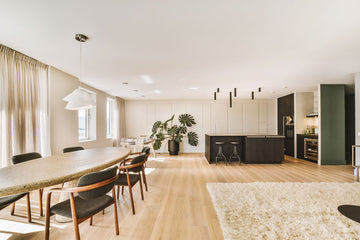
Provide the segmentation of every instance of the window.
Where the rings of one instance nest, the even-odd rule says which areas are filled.
[[[106,133],[107,138],[111,138],[113,137],[114,121],[114,103],[115,105],[114,99],[108,98],[107,97],[106,108],[106,120],[107,124]]]
[[[87,109],[81,109],[83,110],[78,110],[78,127],[79,139],[80,141],[89,139],[89,110]]]
[[[78,110],[78,137],[79,141],[87,141],[96,140],[96,105],[89,109],[86,109]],[[96,103],[96,93],[86,89],[84,89],[90,93],[92,98],[93,98],[95,103]]]

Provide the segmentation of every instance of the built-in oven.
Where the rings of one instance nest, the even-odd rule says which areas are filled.
[[[318,161],[318,139],[312,138],[304,138],[304,158],[307,159],[315,161]]]

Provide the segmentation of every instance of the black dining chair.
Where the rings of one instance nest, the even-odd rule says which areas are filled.
[[[128,156],[131,156],[120,164],[125,165],[129,163],[135,157],[130,157],[136,155],[140,155],[141,153],[145,153],[145,163],[143,167],[142,168],[138,167],[131,169],[128,170],[133,173],[139,173],[140,171],[142,178],[143,182],[145,186],[145,190],[148,191],[147,185],[147,181],[146,177],[145,170],[146,163],[150,154],[150,149],[148,146],[144,146],[146,147],[143,147],[142,151],[140,152],[133,153]],[[122,186],[122,192],[123,190],[124,186],[123,188]]]
[[[41,154],[36,152],[31,152],[29,153],[21,154],[13,156],[11,160],[14,165],[17,164],[32,160],[40,158],[42,158]],[[39,200],[40,216],[43,216],[43,207],[42,203],[43,189],[39,189]],[[15,202],[13,202],[11,213],[12,216],[14,214],[15,206]],[[27,200],[29,206],[27,207],[30,208],[30,195],[28,194],[27,198],[29,198],[29,200]],[[30,218],[28,217],[30,223],[31,219],[31,212],[30,214]]]
[[[0,197],[0,210],[6,207],[11,204],[12,204],[11,215],[14,215],[15,206],[15,202],[25,196],[26,196],[27,206],[28,223],[29,222],[31,222],[31,217],[30,200],[30,196],[28,192],[24,193],[21,193],[19,194],[2,197]]]
[[[119,187],[122,186],[127,186],[129,190],[130,200],[133,214],[135,214],[135,210],[132,192],[132,187],[139,181],[140,181],[140,185],[139,183],[141,194],[142,200],[144,200],[143,190],[142,187],[140,169],[138,172],[138,169],[144,168],[144,163],[146,162],[146,158],[145,153],[141,153],[140,155],[135,157],[131,159],[130,164],[125,164],[121,163],[119,167],[120,172],[118,173],[119,178],[115,181],[115,185],[119,186],[118,187],[117,189],[118,191],[117,196],[119,199]],[[130,169],[136,170],[134,171],[138,173],[139,174],[132,174],[130,173]],[[123,195],[123,191],[122,189],[122,193]]]
[[[84,150],[84,148],[80,146],[75,146],[77,147],[71,147],[65,148],[63,149],[63,153],[71,152],[76,151]]]
[[[50,227],[50,216],[56,214],[73,219],[76,240],[80,240],[79,224],[90,218],[90,225],[92,225],[93,216],[99,212],[112,205],[114,205],[114,214],[116,235],[119,235],[119,231],[117,211],[115,190],[114,187],[114,183],[118,177],[117,172],[118,166],[113,167],[103,171],[87,174],[81,177],[78,182],[77,187],[65,188],[55,188],[49,189],[49,192],[47,196],[46,207],[46,212],[45,239],[48,240],[50,233],[49,229]],[[66,192],[70,194],[70,199],[63,201],[51,206],[51,196],[53,192]],[[112,196],[107,195],[108,191],[112,191]],[[74,196],[75,192],[79,195]]]

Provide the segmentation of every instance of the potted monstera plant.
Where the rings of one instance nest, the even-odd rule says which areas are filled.
[[[196,124],[193,116],[189,114],[180,114],[178,117],[179,125],[173,123],[175,115],[172,115],[172,117],[164,122],[156,121],[153,125],[152,129],[152,133],[150,137],[155,139],[154,146],[155,151],[161,148],[162,142],[166,139],[168,139],[168,150],[170,155],[177,155],[179,151],[179,143],[182,142],[184,137],[188,139],[188,143],[192,146],[198,146],[198,134],[192,131],[188,131],[188,128]]]

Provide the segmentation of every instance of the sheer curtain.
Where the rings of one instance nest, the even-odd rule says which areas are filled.
[[[48,93],[49,66],[4,46],[0,44],[0,159],[1,168],[10,165],[11,156],[18,154],[35,151],[40,153],[45,156],[51,155],[50,147],[49,124]]]
[[[121,138],[125,137],[125,103],[124,99],[117,97],[116,96],[115,107],[115,111],[114,117],[115,115],[114,122],[114,134],[115,132],[113,139],[113,146],[119,146]]]

